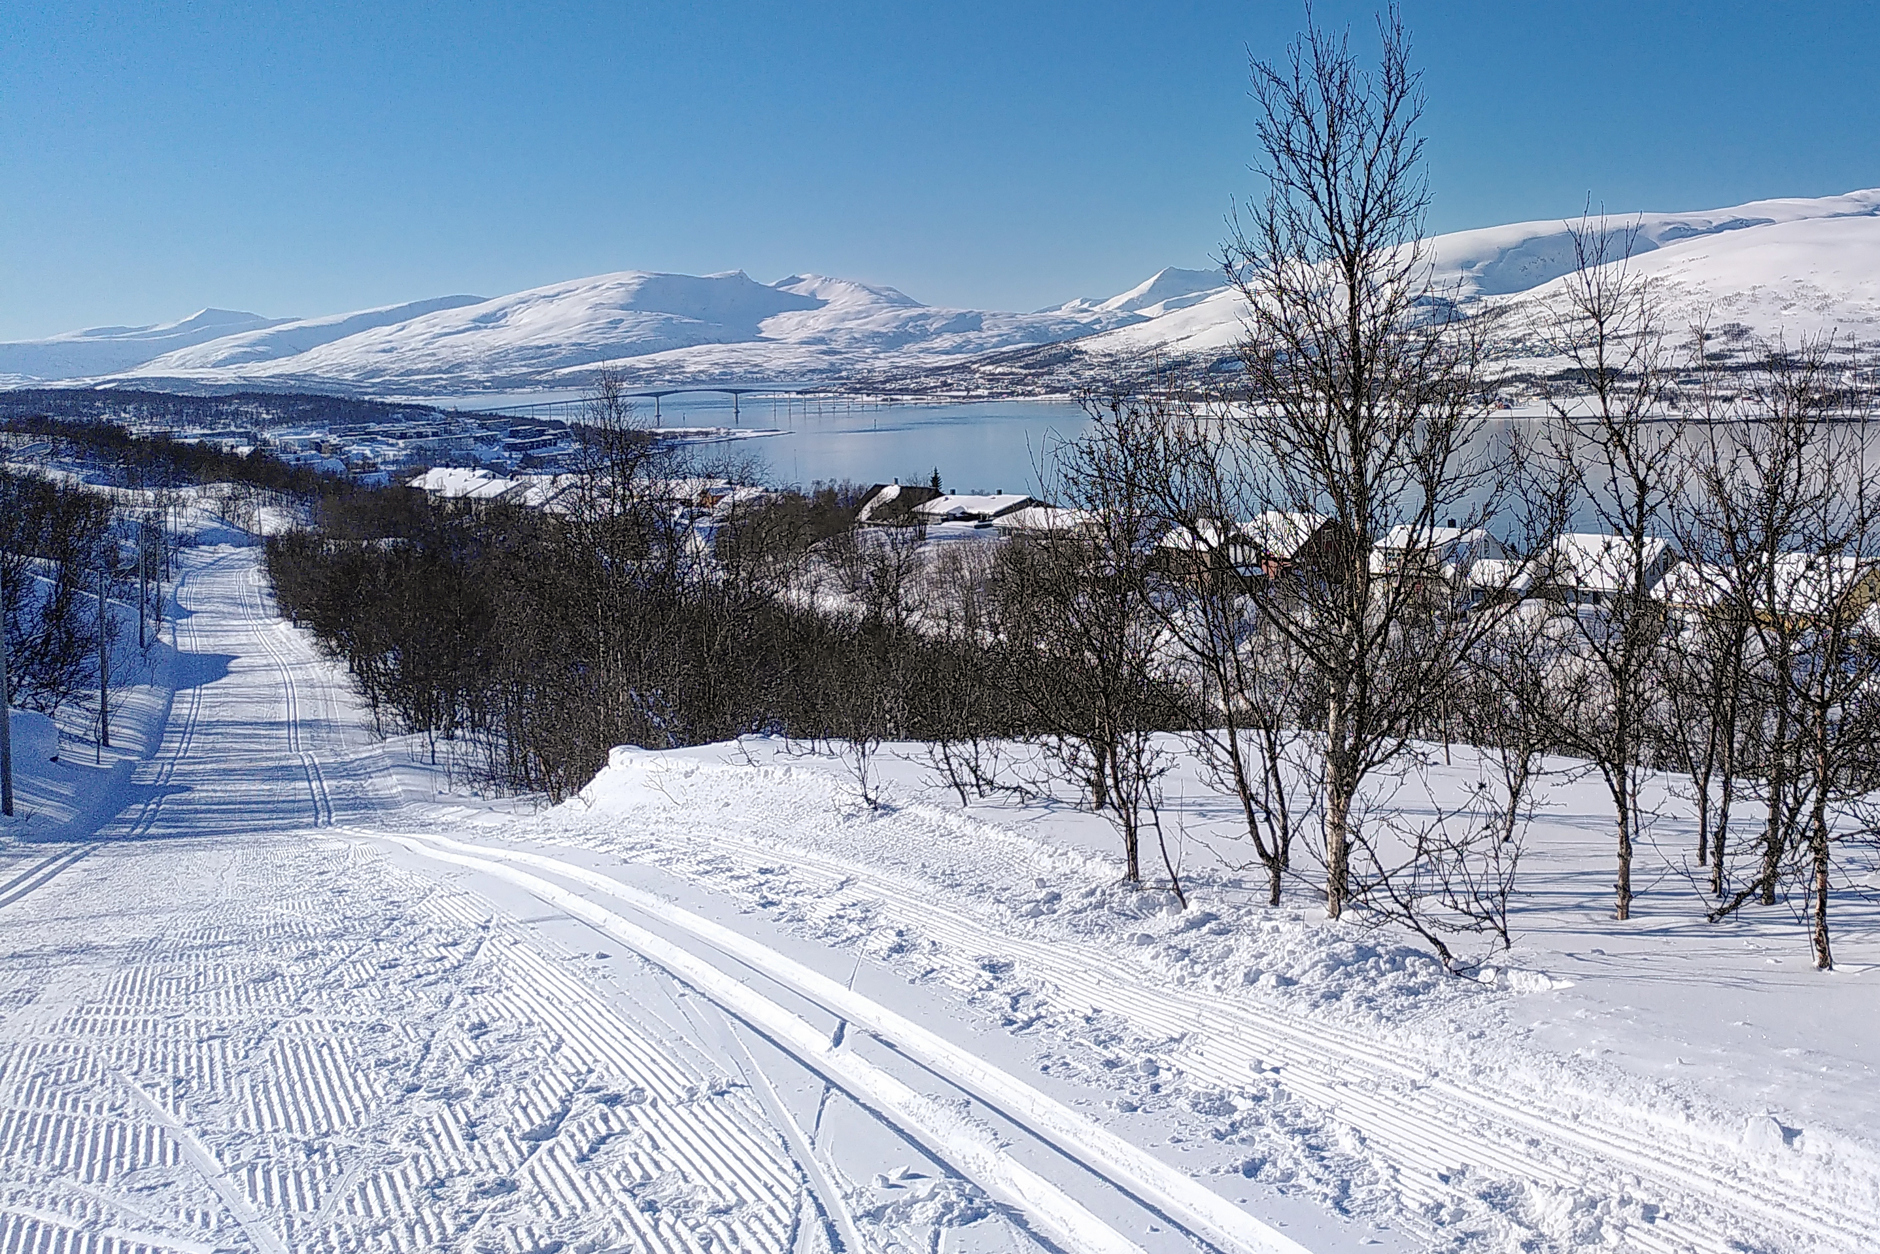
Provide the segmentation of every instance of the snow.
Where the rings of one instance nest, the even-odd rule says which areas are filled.
[[[990,354],[1072,341],[1095,362],[1152,352],[1211,358],[1230,352],[1243,334],[1244,300],[1219,271],[1170,268],[1108,299],[1080,299],[1031,314],[930,307],[892,286],[806,272],[764,284],[739,271],[697,276],[630,270],[554,283],[490,299],[450,296],[318,318],[282,320],[209,309],[177,323],[135,328],[100,328],[0,346],[0,374],[20,381],[100,379],[158,385],[286,387],[421,396],[582,385],[601,364],[613,363],[647,384],[798,381],[934,370]],[[1835,196],[1765,200],[1718,210],[1610,215],[1614,228],[1637,227],[1633,268],[1661,282],[1674,327],[1703,316],[1715,327],[1735,321],[1765,335],[1838,332],[1868,340],[1880,335],[1880,189]],[[1566,222],[1551,219],[1439,235],[1427,241],[1433,281],[1460,299],[1516,304],[1515,326],[1535,316],[1525,303],[1550,295],[1575,262]]]
[[[1639,547],[1626,537],[1602,533],[1567,533],[1553,539],[1543,558],[1547,578],[1565,587],[1601,594],[1614,594],[1630,584],[1635,561],[1645,572],[1647,586],[1656,585],[1679,558],[1668,540],[1648,536]]]
[[[280,324],[283,320],[237,311],[205,309],[175,322],[133,327],[113,326],[75,331],[43,339],[0,343],[0,375],[18,375],[23,381],[60,379],[107,374],[131,368],[166,352]]]
[[[1029,505],[996,515],[992,520],[995,528],[1005,532],[1049,533],[1065,534],[1095,528],[1099,517],[1094,511],[1038,505]]]
[[[925,361],[1072,338],[1137,316],[1098,310],[1067,313],[1012,314],[928,307],[892,288],[815,275],[794,275],[767,286],[739,271],[703,276],[625,271],[545,286],[476,303],[447,297],[432,311],[400,318],[391,309],[305,323],[155,358],[124,372],[123,378],[433,392],[496,389],[552,383],[569,372],[590,373],[599,364],[632,362],[636,369],[667,370],[675,377],[710,375],[793,377],[899,359],[909,352]]]
[[[858,800],[852,753],[768,739],[658,753],[623,747],[581,795],[556,808],[478,796],[453,745],[373,737],[370,714],[307,635],[273,617],[252,549],[208,545],[185,554],[176,643],[152,654],[104,762],[27,763],[21,782],[34,814],[0,828],[0,1248],[832,1250],[840,1240],[886,1250],[1401,1250],[1755,1249],[1780,1254],[1861,1248],[1880,1205],[1880,907],[1859,887],[1837,895],[1839,969],[1813,972],[1804,929],[1783,907],[1709,926],[1667,776],[1643,796],[1634,919],[1609,918],[1610,833],[1597,780],[1556,760],[1528,844],[1514,950],[1459,980],[1404,934],[1326,919],[1303,882],[1275,909],[1239,869],[1235,802],[1210,790],[1175,741],[1163,818],[1192,899],[1120,886],[1109,825],[1051,793],[958,805],[915,745],[886,745],[874,759],[886,805]],[[1482,769],[1467,748],[1431,746],[1397,803],[1454,806]],[[1023,746],[1003,746],[1009,768],[1036,772]]]
[[[145,372],[159,374],[239,365],[291,356],[361,332],[398,324],[430,313],[482,303],[483,297],[456,295],[381,307],[353,313],[287,321],[254,330],[225,335],[197,346],[175,349],[142,364]]]
[[[1141,284],[1096,305],[1099,310],[1139,313],[1155,317],[1192,305],[1224,286],[1224,277],[1220,270],[1192,270],[1170,267],[1162,270]]]
[[[912,512],[924,520],[932,521],[969,519],[974,520],[994,520],[1004,515],[1039,503],[1027,495],[998,493],[988,494],[945,493],[935,498],[915,505]]]
[[[59,756],[59,736],[57,726],[51,718],[37,711],[9,708],[10,748],[14,761],[23,771],[31,766],[36,772],[40,765],[54,761]]]
[[[1836,196],[1764,200],[1724,209],[1678,213],[1612,213],[1607,221],[1614,230],[1637,228],[1630,268],[1662,283],[1671,327],[1680,328],[1701,317],[1714,328],[1734,320],[1766,336],[1838,332],[1867,340],[1880,335],[1880,188]],[[1551,297],[1576,264],[1567,220],[1519,223],[1439,235],[1427,241],[1433,283],[1461,299],[1489,299],[1513,304]],[[1099,356],[1138,353],[1151,349],[1207,356],[1231,351],[1243,333],[1244,303],[1237,290],[1217,284],[1217,289],[1149,321],[1100,334],[1080,342],[1077,350]]]
[[[1290,558],[1316,534],[1329,520],[1322,515],[1304,511],[1266,511],[1238,527],[1236,533],[1251,540],[1263,550],[1283,558]]]

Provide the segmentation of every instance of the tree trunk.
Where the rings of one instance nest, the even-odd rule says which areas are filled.
[[[1816,966],[1821,970],[1832,970],[1833,963],[1830,945],[1828,914],[1829,905],[1830,865],[1828,833],[1825,811],[1825,798],[1817,798],[1812,826],[1811,847],[1814,877],[1815,896],[1812,940]]]
[[[1327,878],[1327,908],[1330,918],[1339,919],[1350,892],[1349,876],[1350,810],[1357,784],[1345,740],[1346,732],[1343,694],[1334,694],[1328,703],[1327,767],[1327,789],[1325,827]]]
[[[1710,808],[1709,770],[1707,766],[1700,776],[1694,776],[1697,834],[1696,852],[1699,867],[1705,866],[1708,860],[1710,845],[1710,833],[1709,828]]]
[[[1628,783],[1623,776],[1625,768],[1620,767],[1619,781],[1613,789],[1618,819],[1618,857],[1616,883],[1615,918],[1621,922],[1629,919],[1632,898],[1631,871],[1633,838],[1632,821],[1632,800]]]
[[[1777,901],[1777,885],[1785,843],[1784,797],[1788,785],[1785,759],[1787,751],[1789,718],[1786,702],[1778,702],[1774,741],[1775,753],[1768,781],[1769,796],[1762,865],[1760,875],[1761,903],[1772,907]],[[1782,661],[1786,674],[1788,668],[1786,656]]]
[[[1815,894],[1812,940],[1816,965],[1819,970],[1830,970],[1833,965],[1830,943],[1828,918],[1830,875],[1830,848],[1827,809],[1832,767],[1826,747],[1826,718],[1817,720],[1816,734],[1822,738],[1817,747],[1815,769],[1817,778],[1810,818],[1810,841]]]
[[[1726,847],[1727,831],[1734,788],[1734,782],[1731,764],[1727,762],[1721,784],[1718,811],[1711,833],[1710,890],[1713,896],[1721,897],[1724,891],[1723,870]]]

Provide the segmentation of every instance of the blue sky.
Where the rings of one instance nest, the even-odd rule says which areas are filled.
[[[1256,191],[1246,55],[1278,56],[1302,19],[1297,3],[1071,3],[819,4],[67,4],[19,0],[0,11],[0,338],[175,318],[207,305],[304,316],[458,292],[494,295],[564,278],[631,268],[704,272],[741,268],[764,282],[807,269],[892,284],[927,302],[1024,309],[1124,289],[1164,265],[1206,265],[1234,198]],[[1880,6],[1867,4],[1409,3],[1403,5],[1427,87],[1434,231],[1573,213],[1588,195],[1616,210],[1706,208],[1776,195],[1820,195],[1880,184]],[[1320,3],[1318,15],[1371,43],[1370,4]]]

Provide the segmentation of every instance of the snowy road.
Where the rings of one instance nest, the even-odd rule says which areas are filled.
[[[192,557],[161,740],[115,782],[114,814],[95,831],[0,849],[0,1253],[169,1250],[910,1250],[1218,1251],[1275,1254],[1371,1249],[1862,1250],[1879,1203],[1869,1160],[1827,1153],[1714,1135],[1715,1121],[1667,1117],[1661,1094],[1627,1090],[1596,1065],[1528,1065],[1506,1050],[1485,1061],[1428,1023],[1421,1042],[1163,971],[1056,913],[1077,869],[1021,837],[927,805],[877,815],[845,804],[828,772],[625,754],[609,775],[635,802],[613,816],[571,805],[533,819],[437,799],[421,772],[377,741],[342,675],[269,611],[252,550],[211,549]],[[1194,911],[1144,925],[1202,952],[1225,924]],[[1435,987],[1431,1015],[1456,1003]]]

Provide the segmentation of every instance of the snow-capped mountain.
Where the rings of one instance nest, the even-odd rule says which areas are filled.
[[[762,284],[740,271],[698,276],[629,271],[557,283],[490,299],[460,295],[313,319],[276,319],[215,309],[159,326],[100,328],[0,346],[0,374],[21,382],[87,379],[148,386],[243,387],[399,395],[582,385],[601,364],[613,364],[638,384],[742,381],[780,383],[938,374],[987,355],[1019,385],[1030,361],[1050,358],[1056,378],[1152,351],[1164,358],[1216,358],[1230,349],[1242,331],[1242,300],[1217,271],[1170,268],[1111,298],[1078,300],[1028,314],[930,307],[894,288],[809,273]],[[1789,335],[1833,329],[1866,340],[1880,338],[1880,189],[1822,198],[1767,200],[1714,211],[1613,216],[1612,223],[1637,226],[1633,268],[1660,279],[1677,322],[1696,316]],[[1552,219],[1452,233],[1428,241],[1435,280],[1461,299],[1511,303],[1546,294],[1574,265],[1566,223]]]
[[[482,297],[461,295],[388,306],[342,315],[271,322],[259,329],[234,333],[188,347],[172,349],[142,365],[158,373],[180,370],[207,370],[276,360],[304,353],[339,339],[417,318],[425,314],[481,303]]]
[[[1766,200],[1710,212],[1609,215],[1611,229],[1636,228],[1630,268],[1660,281],[1671,326],[1680,327],[1701,317],[1715,325],[1735,321],[1765,335],[1835,331],[1864,340],[1880,339],[1880,188],[1821,198]],[[1433,236],[1428,242],[1434,282],[1460,299],[1510,303],[1545,298],[1576,265],[1567,222],[1552,219]],[[1242,333],[1242,300],[1233,288],[1217,286],[1215,290],[1170,303],[1151,319],[1081,340],[1076,351],[1099,357],[1119,357],[1154,349],[1170,354],[1212,356],[1229,350]]]
[[[110,374],[137,366],[169,351],[210,342],[229,336],[278,325],[287,320],[266,318],[252,313],[206,308],[180,321],[136,327],[113,326],[80,330],[38,340],[0,343],[0,376],[13,375],[28,379],[51,380]]]
[[[598,365],[611,364],[643,382],[722,379],[795,380],[862,374],[1071,339],[1142,319],[1142,314],[1095,304],[1028,314],[928,307],[894,288],[805,273],[765,285],[738,271],[699,276],[628,271],[554,284],[491,299],[455,297],[326,318],[270,322],[168,351],[146,352],[102,370],[79,363],[38,376],[58,380],[109,374],[110,381],[151,385],[242,386],[412,394],[581,383]]]

